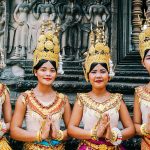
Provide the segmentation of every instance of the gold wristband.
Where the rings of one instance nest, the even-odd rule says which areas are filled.
[[[63,140],[64,136],[64,134],[62,130],[58,130],[60,131],[57,131],[57,136],[56,140],[60,141]]]
[[[146,129],[146,124],[145,123],[141,125],[140,130],[142,134],[142,135],[147,136],[149,136],[150,135]]]
[[[113,142],[117,141],[117,132],[113,131],[111,131],[112,135],[110,141]]]
[[[91,132],[91,139],[94,140],[98,140],[97,134],[97,130],[96,129],[92,129]]]
[[[37,142],[41,142],[42,141],[41,132],[42,131],[37,131],[36,136],[36,140]]]

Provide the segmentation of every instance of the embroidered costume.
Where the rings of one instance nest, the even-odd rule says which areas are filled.
[[[0,121],[0,137],[2,137],[0,140],[0,150],[11,150],[11,148],[8,143],[7,139],[4,137],[3,136],[4,132],[5,134],[4,128],[6,128],[6,126],[4,122],[3,121]],[[2,112],[2,106],[6,98],[7,91],[8,93],[9,91],[6,85],[0,83],[0,120],[1,120]]]
[[[111,128],[118,127],[119,115],[119,111],[122,99],[122,95],[118,93],[111,93],[110,99],[109,99],[104,102],[100,103],[95,101],[90,97],[88,93],[81,93],[77,95],[77,100],[79,105],[83,107],[83,115],[82,120],[84,127],[85,130],[90,131],[95,127],[100,120],[102,116],[104,113],[108,113],[110,117],[110,124]],[[101,138],[97,140],[91,140],[93,139],[87,140],[82,140],[80,144],[79,145],[78,150],[109,150],[107,149],[112,150],[118,149],[123,150],[125,149],[121,146],[116,147],[109,142],[102,138]]]
[[[142,124],[140,129],[143,136],[142,139],[141,146],[141,150],[149,150],[150,148],[150,135],[146,130],[146,126],[145,126],[147,122],[148,118],[148,116],[150,108],[150,91],[145,87],[147,86],[140,86],[135,89],[135,92],[139,99],[140,107],[142,115]],[[145,23],[147,23],[147,27],[145,28],[143,28],[143,30],[139,35],[139,52],[142,59],[143,60],[144,60],[145,54],[146,51],[150,49],[150,23],[148,19],[146,18],[148,22]]]
[[[57,130],[60,130],[60,122],[62,118],[62,116],[64,112],[64,108],[67,98],[68,97],[60,93],[57,93],[56,95],[56,99],[53,101],[51,101],[48,103],[43,102],[37,99],[36,98],[33,92],[33,90],[31,90],[23,93],[22,94],[22,101],[27,108],[25,118],[27,131],[35,132],[39,131],[41,127],[44,122],[47,115],[51,114],[52,118]],[[24,150],[53,150],[55,149],[60,150],[64,150],[64,145],[62,141],[55,140],[51,139],[47,139],[40,142],[34,141],[36,142],[29,142],[25,143],[24,148]]]
[[[148,122],[148,116],[150,108],[150,90],[149,92],[146,88],[146,86],[140,86],[136,88],[135,91],[136,95],[137,95],[139,100],[138,102],[140,103],[140,107],[142,115],[142,124],[144,124]],[[149,150],[150,148],[150,137],[148,136],[143,136],[141,144],[141,150]]]
[[[83,111],[82,120],[84,127],[84,129],[91,132],[91,139],[89,140],[82,140],[80,144],[79,145],[78,150],[113,150],[117,149],[124,150],[124,149],[120,144],[122,140],[122,135],[120,130],[118,129],[119,111],[122,99],[122,95],[118,93],[113,94],[112,92],[111,95],[109,99],[102,103],[96,102],[92,99],[88,93],[84,93],[82,94],[78,94],[77,97],[78,104],[83,107]],[[107,65],[108,72],[110,77],[114,77],[113,66],[111,59],[109,46],[107,46],[105,34],[104,29],[100,28],[98,25],[96,29],[91,31],[90,36],[90,45],[87,53],[86,56],[83,68],[84,70],[84,75],[87,82],[88,82],[89,78],[88,78],[91,66],[94,63],[103,63]],[[114,134],[116,138],[112,141],[106,141],[105,139],[97,137],[97,132],[98,124],[101,120],[101,118],[104,113],[108,113],[110,117],[110,124],[111,130]]]

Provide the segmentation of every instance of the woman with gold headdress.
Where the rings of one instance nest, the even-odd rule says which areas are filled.
[[[134,124],[136,129],[136,133],[141,136],[142,136],[141,149],[142,150],[149,150],[150,148],[150,81],[148,84],[135,88],[135,92],[134,107]],[[150,28],[149,26],[139,34],[139,47],[140,53],[142,60],[141,60],[143,65],[150,75]]]
[[[40,36],[38,40],[38,44],[34,52],[33,67],[34,75],[38,78],[38,82],[36,87],[21,94],[17,100],[15,109],[11,124],[11,134],[12,138],[25,142],[24,150],[51,150],[55,149],[60,150],[64,150],[64,146],[63,141],[67,139],[67,130],[62,131],[60,128],[61,119],[63,118],[66,127],[67,127],[70,119],[71,111],[68,99],[66,95],[59,93],[52,88],[52,84],[56,78],[58,66],[59,54],[58,29],[56,28],[54,33],[54,31],[51,26],[51,23],[45,21],[42,26],[42,31]],[[22,126],[24,118],[26,122],[26,129],[23,129]],[[46,31],[46,27],[49,26]]]
[[[5,133],[9,131],[10,127],[11,118],[12,114],[10,99],[10,97],[9,90],[5,84],[0,83],[0,150],[11,150],[11,148],[8,143],[5,137],[4,136]],[[3,114],[3,120],[2,117],[2,112]],[[2,67],[1,65],[0,68]]]
[[[87,93],[81,93],[77,94],[77,98],[75,103],[70,121],[68,128],[68,134],[71,136],[81,140],[79,145],[78,150],[115,150],[117,149],[124,150],[124,148],[121,144],[122,140],[126,140],[134,135],[134,127],[125,104],[122,98],[122,94],[118,93],[111,93],[107,91],[106,86],[111,77],[110,75],[113,75],[110,63],[110,56],[109,47],[105,44],[106,42],[104,37],[104,33],[101,29],[97,27],[96,31],[90,33],[90,47],[85,60],[84,71],[86,80],[90,82],[92,86],[92,90]],[[118,129],[118,125],[119,117],[124,128],[122,130]],[[83,130],[79,126],[81,119],[83,123]]]

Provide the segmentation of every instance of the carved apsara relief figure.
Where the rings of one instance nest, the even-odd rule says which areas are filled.
[[[28,15],[31,10],[33,5],[35,4],[36,0],[34,0],[31,2],[27,0],[23,0],[23,2],[22,3],[17,5],[17,8],[16,6],[13,16],[14,14],[14,19],[17,24],[17,26],[15,30],[14,41],[14,48],[12,54],[11,59],[26,59],[27,55],[28,43],[29,30],[28,19]]]
[[[82,18],[81,9],[79,5],[73,0],[69,0],[67,4],[65,5],[63,5],[62,12],[59,6],[58,9],[59,16],[61,19],[62,24],[61,27],[62,34],[61,35],[61,46],[63,53],[63,57],[66,57],[66,60],[70,60],[79,59],[80,48],[81,44],[81,33],[80,24],[79,24]]]
[[[0,48],[4,50],[4,39],[5,37],[4,36],[5,28],[6,16],[5,3],[4,1],[0,1]]]
[[[106,6],[102,4],[102,0],[96,0],[96,3],[91,5],[89,8],[90,9],[86,12],[84,11],[87,18],[90,22],[91,23],[93,28],[97,27],[95,26],[103,27],[105,31],[105,35],[107,38],[107,43],[108,41],[108,28],[107,21],[109,20],[110,16],[110,14]]]

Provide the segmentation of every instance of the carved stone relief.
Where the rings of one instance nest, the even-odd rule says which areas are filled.
[[[0,68],[6,67],[5,66],[5,57],[4,59],[5,55],[5,51],[4,53],[5,48],[5,44],[4,39],[5,41],[5,36],[6,22],[6,2],[3,0],[1,1],[0,2]]]
[[[99,0],[91,1],[90,0],[88,4],[87,1],[69,0],[64,1],[58,0],[16,0],[11,2],[11,6],[12,14],[10,18],[9,31],[9,40],[8,59],[20,60],[24,59],[28,59],[28,60],[32,59],[32,55],[33,51],[36,47],[37,39],[40,31],[41,21],[49,19],[56,23],[56,22],[60,25],[61,29],[60,36],[60,41],[63,59],[70,60],[77,60],[81,59],[83,54],[88,48],[88,43],[89,33],[91,29],[95,29],[97,25],[104,28],[107,39],[107,44],[108,42],[109,32],[108,28],[108,24],[110,17],[110,12],[108,8],[111,0]]]

